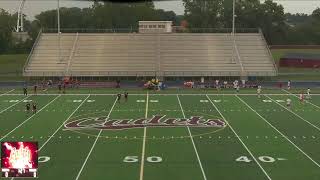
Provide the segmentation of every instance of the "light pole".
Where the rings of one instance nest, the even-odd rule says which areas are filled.
[[[22,32],[24,31],[23,26],[23,13],[22,11],[26,0],[21,0],[20,5],[18,10],[17,19],[17,23],[16,32]]]
[[[233,0],[233,19],[232,32],[233,36],[235,32],[235,16],[236,18],[235,11],[235,0]]]
[[[233,51],[237,50],[235,48],[236,43],[235,36],[235,18],[236,16],[235,11],[235,7],[236,3],[235,0],[233,0],[233,13],[232,28],[232,37],[233,41],[232,50],[232,58],[231,62],[234,63],[235,63],[235,52]]]
[[[58,35],[58,49],[59,47],[58,51],[59,55],[58,56],[58,60],[61,61],[62,61],[61,54],[61,40],[60,33],[61,35],[60,28],[60,0],[57,0],[57,19]]]

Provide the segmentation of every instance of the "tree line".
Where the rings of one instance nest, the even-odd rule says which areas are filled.
[[[70,29],[138,29],[138,21],[145,20],[160,20],[173,21],[175,26],[186,26],[187,29],[200,29],[215,28],[220,29],[232,27],[232,17],[233,11],[232,4],[233,0],[183,0],[185,11],[184,15],[177,15],[172,11],[167,11],[160,9],[155,9],[153,2],[125,3],[95,2],[91,7],[85,8],[66,8],[62,7],[60,10],[60,19],[61,28]],[[249,28],[261,28],[269,44],[273,45],[288,44],[311,45],[316,44],[320,44],[320,8],[316,8],[311,15],[301,14],[285,14],[283,6],[271,0],[267,0],[263,2],[259,0],[236,1],[236,21],[235,25],[236,29]],[[16,39],[12,36],[12,32],[15,26],[17,18],[17,13],[11,14],[0,8],[0,53],[25,53],[29,52],[35,40],[40,29],[57,29],[57,14],[56,10],[48,10],[36,15],[34,20],[28,21],[24,15],[25,29],[31,38],[27,42],[22,42]]]

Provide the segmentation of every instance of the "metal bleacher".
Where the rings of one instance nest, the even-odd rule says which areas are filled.
[[[57,33],[40,33],[24,67],[24,76],[63,76],[67,75],[78,76],[275,76],[277,73],[272,57],[262,33],[237,33],[234,40],[230,33],[174,33],[162,34],[158,33],[150,34],[128,33],[64,33],[60,34],[60,41]]]

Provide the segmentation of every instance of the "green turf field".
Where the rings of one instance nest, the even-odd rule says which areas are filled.
[[[170,91],[162,93],[133,90],[129,91],[128,103],[122,98],[120,103],[116,102],[115,93],[120,90],[75,90],[63,95],[56,94],[55,90],[37,95],[22,96],[20,90],[2,89],[0,96],[0,141],[38,141],[40,150],[39,169],[39,180],[68,180],[72,179],[91,180],[211,180],[219,179],[228,180],[257,180],[264,179],[287,180],[320,180],[320,94],[314,94],[310,100],[302,104],[297,97],[289,92],[278,90],[263,90],[264,95],[259,99],[253,90],[244,90],[239,94],[234,94],[234,90],[221,92],[188,90]],[[34,114],[26,114],[25,105],[28,100],[35,101],[38,105],[38,112]],[[285,101],[288,97],[292,99],[292,107],[287,109]]]
[[[27,58],[28,54],[8,54],[6,55],[0,55],[0,80],[3,81],[19,81],[24,79],[22,76],[22,70],[25,62]]]

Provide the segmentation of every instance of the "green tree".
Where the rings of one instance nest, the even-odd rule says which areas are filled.
[[[314,18],[318,20],[320,20],[320,8],[317,8],[317,9],[313,11],[312,16]]]
[[[224,0],[183,0],[183,2],[185,9],[185,18],[188,22],[189,26],[189,28],[219,28],[223,27],[223,24],[221,24],[221,20],[223,17],[223,6]]]
[[[0,8],[0,45],[0,53],[2,53],[8,50],[10,47],[12,43],[12,33],[15,22],[13,17],[7,12],[3,9]]]
[[[88,8],[81,9],[77,8],[61,8],[60,10],[61,28],[86,29],[136,29],[138,26],[138,21],[145,20],[165,20],[176,21],[176,15],[173,11],[155,10],[153,2],[127,3],[95,2],[92,7]],[[57,23],[56,10],[49,10],[40,14],[36,16],[37,21],[41,22],[41,26],[45,28],[57,28]]]

